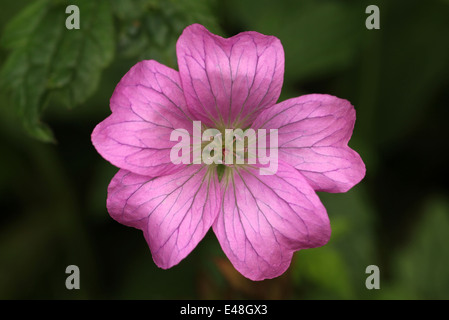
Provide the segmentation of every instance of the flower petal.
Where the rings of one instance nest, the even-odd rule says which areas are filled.
[[[316,194],[299,172],[290,166],[280,162],[276,176],[259,175],[257,169],[238,169],[230,180],[222,199],[223,206],[213,227],[215,233],[224,251],[236,269],[245,276],[252,280],[261,280],[279,276],[289,267],[294,251],[325,245],[328,241],[330,236],[330,227],[329,220],[324,207]]]
[[[361,181],[366,171],[365,166],[360,156],[348,146],[353,130],[356,117],[354,107],[346,100],[329,95],[311,94],[284,101],[263,112],[254,123],[253,128],[278,128],[279,159],[289,163],[301,172],[315,190],[330,192],[345,192]]]
[[[141,229],[146,239],[155,262],[161,268],[169,268],[177,264],[192,251],[210,228],[218,213],[220,206],[219,186],[216,174],[207,175],[207,167],[198,165],[186,166],[182,170],[170,175],[154,178],[137,175],[125,170],[120,170],[112,180],[108,189],[107,207],[111,217],[123,224]]]
[[[169,173],[181,168],[182,166],[175,166],[170,160],[170,150],[178,141],[170,141],[170,134],[175,129],[185,129],[192,135],[192,122],[185,112],[185,100],[180,84],[178,72],[153,61],[142,61],[134,66],[122,79],[116,88],[110,102],[112,114],[102,122],[96,126],[92,134],[92,141],[98,152],[115,166],[139,174],[149,176],[155,176]]]
[[[281,91],[284,71],[284,51],[279,39],[273,36],[267,36],[253,31],[241,33],[228,39],[215,35],[199,24],[195,24],[186,28],[178,40],[177,45],[177,54],[181,80],[189,110],[196,119],[200,120],[210,127],[216,127],[219,122],[229,127],[237,125],[242,128],[247,127],[263,109],[276,103]]]

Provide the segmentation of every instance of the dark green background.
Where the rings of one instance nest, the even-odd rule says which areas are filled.
[[[28,1],[1,1],[0,12],[2,37],[0,56],[0,299],[225,299],[229,298],[320,299],[449,299],[449,201],[448,197],[449,41],[449,0],[401,1],[297,0],[293,1],[243,0],[210,1],[140,0]],[[366,178],[346,194],[319,194],[328,211],[333,231],[330,242],[324,247],[297,252],[289,271],[277,279],[254,283],[240,276],[230,265],[211,231],[190,255],[177,266],[165,271],[157,268],[140,231],[120,225],[109,217],[105,205],[107,185],[117,169],[99,156],[90,142],[90,135],[95,125],[109,115],[109,99],[118,81],[134,64],[143,59],[154,59],[177,69],[174,44],[185,26],[195,22],[201,23],[215,33],[226,37],[248,30],[274,35],[283,43],[286,60],[285,80],[281,100],[309,93],[326,93],[350,100],[357,110],[357,120],[350,146],[359,152],[367,167]],[[65,7],[70,4],[78,4],[81,11],[81,30],[67,30]],[[79,266],[81,274],[81,290],[65,289],[65,268],[72,264]],[[380,30],[367,30],[365,9],[371,3],[380,7]],[[369,264],[380,267],[380,290],[367,290],[365,269]]]

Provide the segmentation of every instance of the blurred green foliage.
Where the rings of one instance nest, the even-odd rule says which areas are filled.
[[[69,108],[84,102],[96,89],[100,78],[101,72],[112,60],[114,53],[114,35],[112,15],[109,3],[105,1],[98,1],[80,0],[76,2],[83,15],[83,27],[77,32],[69,32],[65,24],[65,13],[67,5],[64,1],[50,1],[40,0],[33,3],[28,6],[5,26],[1,43],[3,47],[11,51],[1,71],[1,86],[12,94],[12,102],[19,111],[25,127],[33,136],[44,141],[54,141],[50,128],[40,122],[40,116],[49,99],[57,97],[59,105]]]
[[[444,246],[449,240],[448,132],[447,128],[449,92],[449,2],[445,0],[417,1],[283,0],[278,1],[260,0],[97,0],[19,0],[0,3],[0,141],[1,145],[0,172],[1,207],[0,224],[0,299],[84,299],[88,298],[153,299],[191,298],[211,299],[242,298],[302,299],[449,299],[449,251]],[[327,93],[351,100],[357,111],[357,121],[350,145],[361,154],[367,167],[367,176],[360,184],[345,194],[319,194],[328,211],[333,230],[331,241],[324,247],[297,252],[287,274],[275,279],[254,283],[240,276],[230,265],[211,231],[186,260],[170,270],[157,269],[140,231],[123,226],[110,219],[105,206],[107,185],[117,170],[98,155],[90,143],[90,135],[95,125],[109,114],[109,99],[120,78],[138,61],[151,58],[177,69],[175,42],[187,24],[202,23],[213,32],[227,37],[242,31],[253,30],[277,36],[284,46],[286,59],[285,79],[281,100],[307,93]],[[71,264],[79,265],[81,273],[81,290],[65,289],[65,267]],[[66,30],[67,4],[78,4],[81,14],[81,30]],[[378,265],[381,273],[380,291],[365,288],[366,266]],[[367,30],[365,7],[374,3],[380,7],[380,30]]]

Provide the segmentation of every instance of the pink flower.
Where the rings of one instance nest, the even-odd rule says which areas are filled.
[[[327,213],[315,191],[346,192],[365,176],[365,166],[359,155],[347,146],[352,133],[355,121],[355,110],[348,101],[328,95],[313,94],[287,100],[277,104],[283,82],[284,64],[283,48],[278,38],[254,32],[244,32],[227,39],[212,34],[201,25],[195,24],[186,28],[177,43],[179,72],[151,60],[138,63],[121,79],[114,92],[110,102],[112,114],[95,128],[92,134],[93,145],[102,156],[120,169],[109,185],[107,207],[111,216],[119,222],[142,230],[156,264],[163,269],[176,265],[192,251],[212,226],[224,252],[237,270],[249,279],[260,280],[280,276],[290,265],[293,253],[297,250],[322,246],[328,242],[331,230]],[[276,175],[260,175],[257,165],[244,165],[225,166],[223,175],[219,177],[216,164],[173,164],[170,158],[170,151],[177,141],[170,141],[170,132],[181,127],[192,135],[192,121],[199,121],[208,128],[229,128],[278,129],[279,160]]]

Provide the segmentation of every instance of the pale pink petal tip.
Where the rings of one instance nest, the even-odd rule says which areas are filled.
[[[262,280],[279,276],[289,267],[294,251],[321,246],[328,242],[331,230],[329,220],[325,209],[314,191],[298,171],[286,164],[280,163],[276,175],[259,175],[257,170],[240,170],[234,176],[233,182],[227,188],[222,198],[227,208],[222,210],[213,226],[214,231],[224,251],[236,269],[246,277],[252,280]]]
[[[293,166],[302,174],[316,191],[335,192],[345,192],[361,181],[365,175],[366,169],[364,164],[358,153],[351,149],[348,144],[353,132],[356,116],[355,110],[349,101],[325,94],[310,94],[284,101],[263,112],[259,116],[254,123],[253,128],[278,128],[278,135],[279,157]]]
[[[177,45],[177,53],[180,76],[188,108],[195,117],[210,126],[221,123],[231,126],[237,124],[244,127],[252,123],[260,112],[276,103],[281,91],[284,72],[284,51],[279,39],[273,36],[267,36],[253,31],[241,33],[226,39],[211,33],[204,27],[197,23],[186,28],[178,40]]]
[[[165,269],[176,265],[192,251],[210,228],[218,213],[220,205],[219,186],[215,176],[210,176],[206,174],[207,167],[197,165],[187,167],[171,175],[153,178],[137,175],[125,170],[120,170],[112,180],[108,189],[107,207],[111,217],[123,224],[137,228],[142,230],[149,246],[155,263],[160,267]]]

